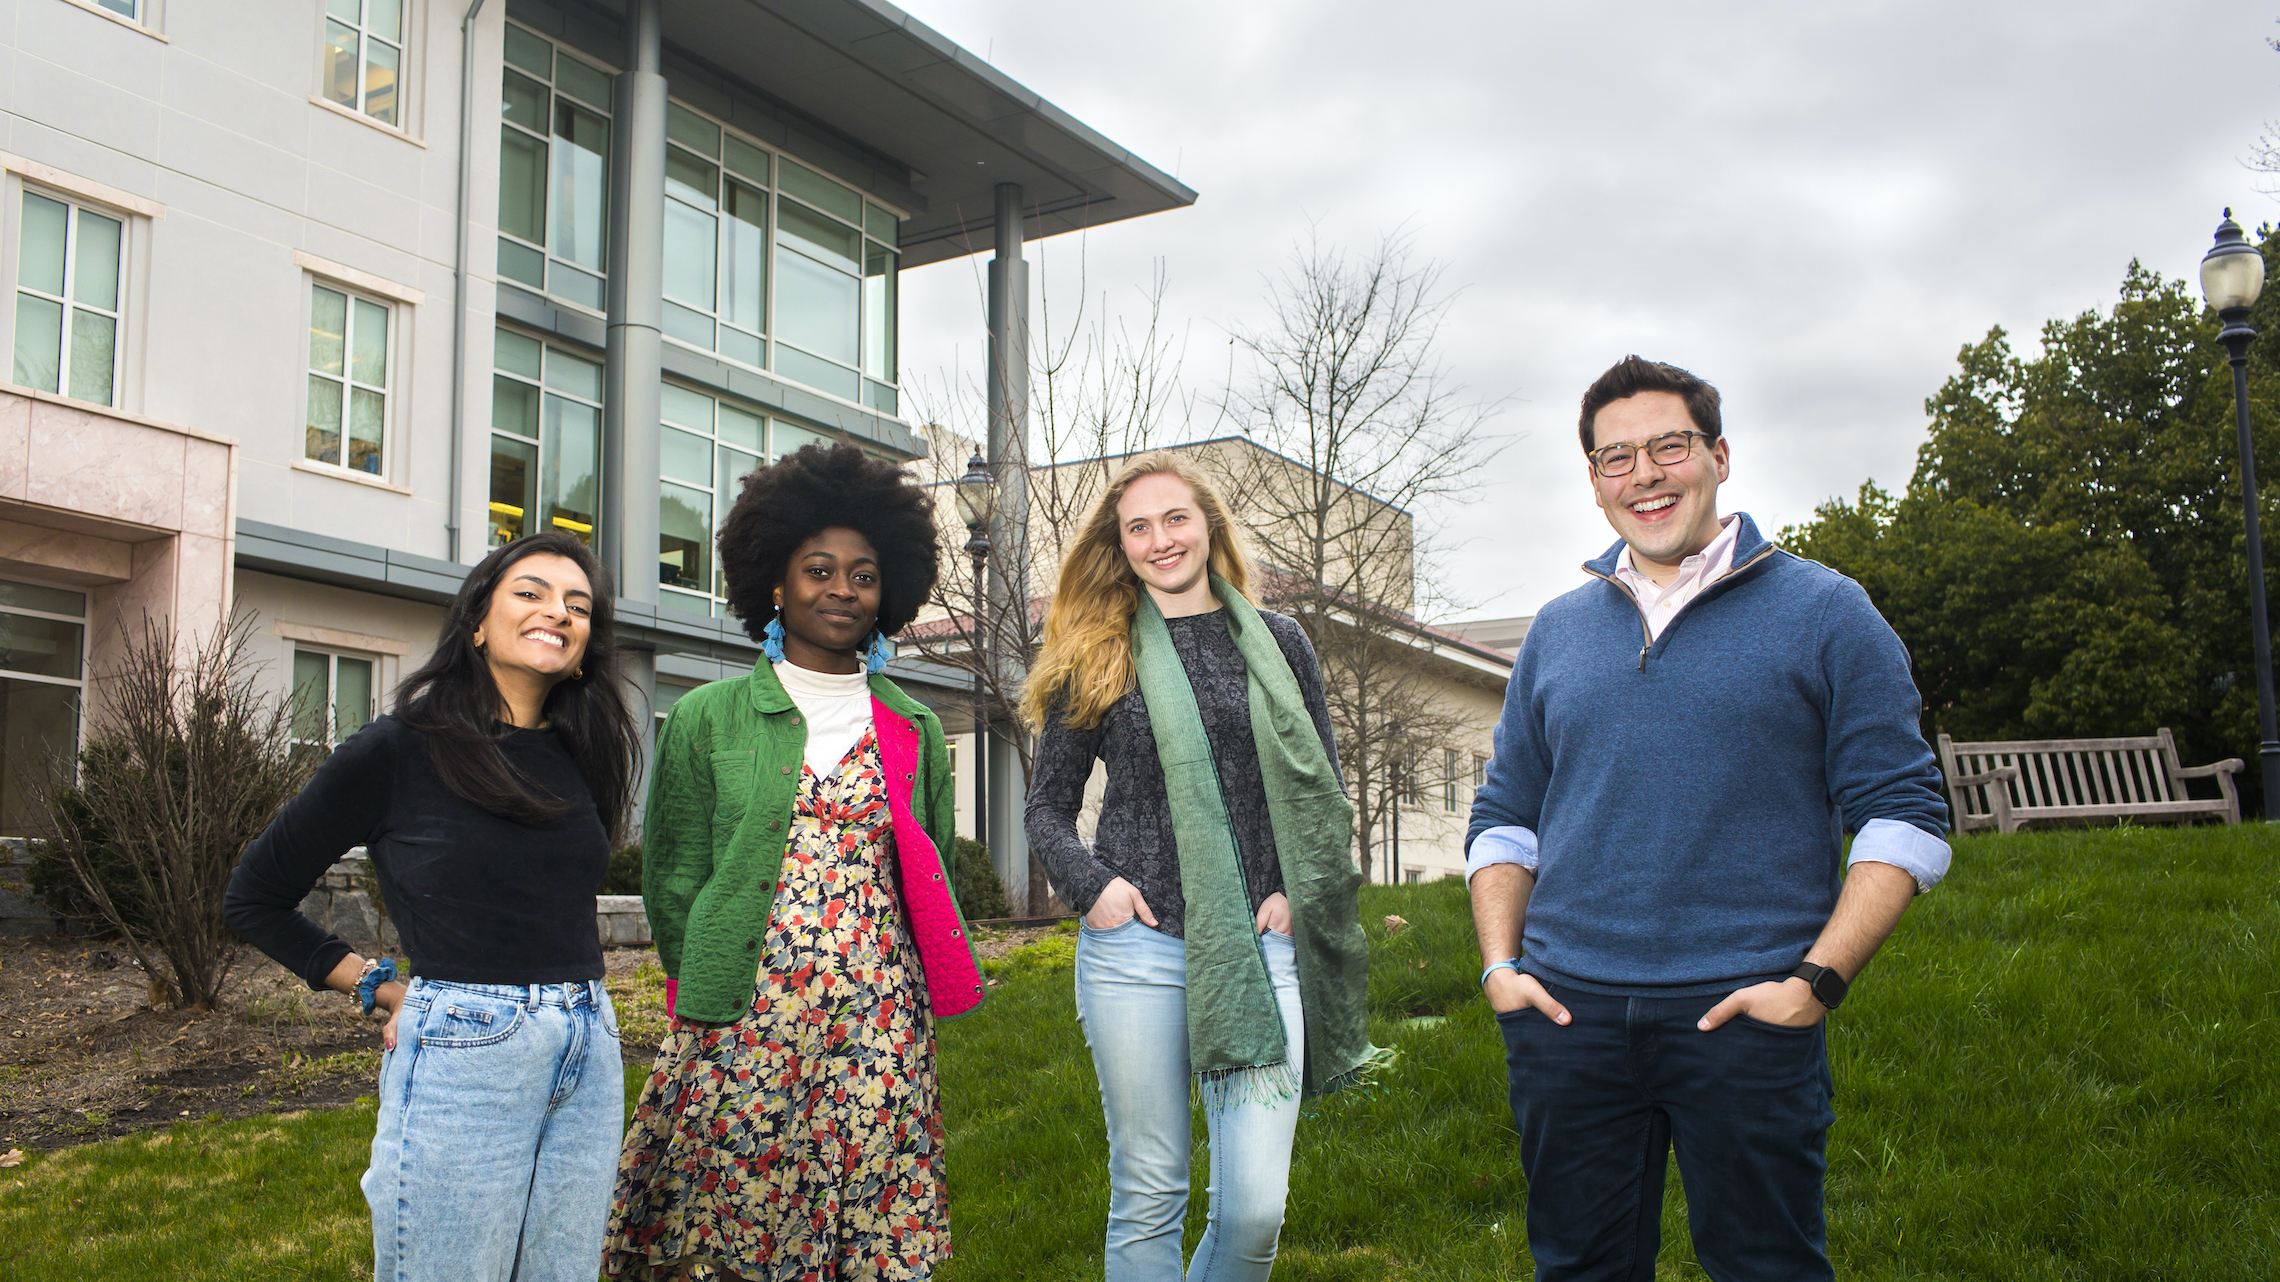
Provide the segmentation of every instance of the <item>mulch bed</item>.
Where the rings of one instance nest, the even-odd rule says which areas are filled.
[[[243,949],[225,988],[220,1009],[204,1012],[153,1007],[148,978],[118,941],[70,937],[0,938],[0,1154],[12,1148],[49,1150],[168,1125],[187,1117],[235,1118],[284,1110],[339,1106],[373,1092],[379,1057],[379,1020],[361,1017],[345,995],[316,993],[252,948]],[[631,989],[651,987],[633,977],[655,954],[648,948],[607,949],[609,981],[627,1031],[625,1060],[646,1069],[654,1054],[662,1013],[634,1028]],[[1050,927],[975,931],[976,951],[989,958],[1051,933]]]

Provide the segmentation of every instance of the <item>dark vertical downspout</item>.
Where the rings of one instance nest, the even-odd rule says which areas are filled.
[[[447,561],[461,562],[464,490],[466,325],[470,245],[473,121],[475,107],[474,74],[476,29],[474,23],[487,0],[473,0],[462,21],[463,44],[461,74],[462,92],[457,184],[450,445],[447,526]]]

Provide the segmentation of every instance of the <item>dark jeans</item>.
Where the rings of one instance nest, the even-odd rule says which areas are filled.
[[[1719,998],[1623,998],[1552,988],[1573,1019],[1565,1028],[1530,1009],[1498,1015],[1507,1048],[1511,1097],[1528,1182],[1527,1229],[1538,1282],[1653,1282],[1667,1157],[1674,1146],[1698,1262],[1715,1282],[1798,1282],[1835,1277],[1826,1257],[1823,1200],[1825,1134],[1834,1119],[1824,1028],[1785,1029],[1740,1016],[1711,1033],[1700,1032],[1695,1023]]]

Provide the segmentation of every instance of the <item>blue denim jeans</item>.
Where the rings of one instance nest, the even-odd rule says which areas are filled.
[[[1105,1250],[1106,1282],[1177,1282],[1182,1276],[1182,1226],[1188,1202],[1191,1128],[1184,943],[1133,920],[1104,931],[1081,927],[1076,953],[1075,983],[1078,1012],[1094,1059],[1107,1124],[1110,1188]],[[1271,1272],[1283,1219],[1292,1146],[1301,1101],[1232,1101],[1206,1112],[1210,1158],[1208,1224],[1186,1276],[1187,1282],[1263,1282]],[[1267,932],[1260,939],[1294,1061],[1304,1060],[1304,1029],[1294,945],[1288,936]]]
[[[444,983],[414,978],[399,1016],[397,1047],[382,1058],[378,1117],[370,1167],[360,1183],[372,1213],[376,1282],[588,1282],[596,1277],[622,1133],[623,1067],[616,1018],[600,981],[521,986]]]
[[[1562,1028],[1530,1008],[1497,1015],[1506,1042],[1512,1106],[1528,1181],[1527,1226],[1538,1282],[1653,1282],[1667,1159],[1675,1148],[1697,1260],[1714,1282],[1810,1282],[1835,1276],[1826,1258],[1823,1201],[1826,1133],[1834,1119],[1824,1025],[1789,1029],[1740,1016],[1708,1034],[1695,1024],[1720,998],[1628,998],[1550,987],[1573,1021]]]

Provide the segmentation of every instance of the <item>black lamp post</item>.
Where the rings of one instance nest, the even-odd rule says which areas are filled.
[[[1391,724],[1390,742],[1393,750],[1389,759],[1389,774],[1392,790],[1390,847],[1385,868],[1384,884],[1395,884],[1399,864],[1401,812],[1405,799],[1405,757],[1406,743],[1402,724],[1397,721]]]
[[[2261,738],[2260,754],[2266,822],[2280,822],[2280,722],[2276,722],[2273,673],[2259,519],[2259,502],[2247,392],[2246,370],[2248,347],[2258,333],[2246,321],[2261,291],[2266,267],[2259,250],[2249,243],[2227,208],[2213,247],[2201,262],[2201,281],[2206,300],[2225,324],[2218,338],[2229,353],[2233,373],[2246,528],[2247,555]]]
[[[987,530],[994,512],[997,486],[978,450],[971,456],[967,470],[954,485],[957,510],[970,535],[966,545],[974,569],[974,595],[969,638],[973,672],[975,831],[979,842],[988,845],[987,756],[987,716],[985,700],[985,673],[987,657],[982,620],[985,605],[987,557],[993,545]]]

